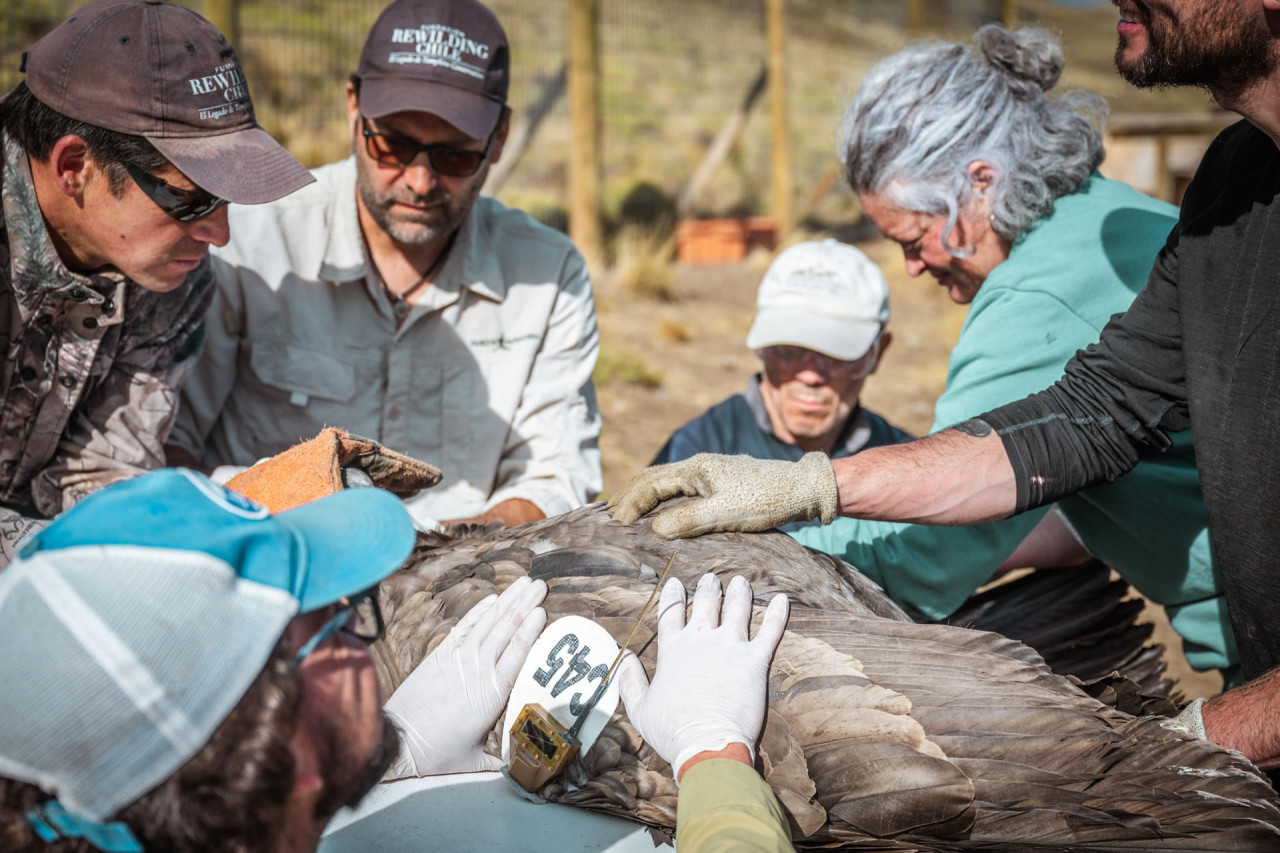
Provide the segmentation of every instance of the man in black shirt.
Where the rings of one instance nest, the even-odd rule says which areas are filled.
[[[871,450],[826,466],[708,456],[650,470],[614,499],[615,514],[632,521],[674,493],[702,496],[664,513],[654,529],[673,537],[725,529],[760,530],[799,518],[848,516],[936,524],[974,524],[1049,503],[1091,485],[1111,481],[1134,466],[1142,454],[1166,449],[1170,433],[1192,428],[1215,556],[1220,569],[1247,683],[1192,709],[1184,718],[1208,740],[1237,749],[1263,768],[1280,767],[1280,589],[1280,272],[1280,59],[1280,0],[1116,0],[1121,12],[1116,66],[1135,86],[1188,85],[1207,87],[1219,104],[1246,118],[1214,141],[1185,197],[1178,223],[1156,262],[1147,286],[1126,313],[1111,320],[1098,343],[1077,354],[1053,388],[917,442]]]

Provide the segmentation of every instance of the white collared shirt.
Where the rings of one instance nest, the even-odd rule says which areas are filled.
[[[490,198],[478,197],[444,264],[398,329],[389,299],[369,271],[357,216],[355,160],[350,159],[315,170],[316,183],[273,203],[230,207],[231,243],[213,253],[218,292],[208,318],[208,340],[194,373],[183,389],[173,443],[196,454],[205,465],[249,465],[334,425],[443,468],[443,483],[406,502],[420,520],[471,516],[512,497],[529,500],[550,516],[591,501],[603,485],[597,441],[601,424],[590,379],[599,348],[592,290],[584,261],[565,236]]]

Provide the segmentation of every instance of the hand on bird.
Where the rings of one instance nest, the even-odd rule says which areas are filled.
[[[703,453],[675,463],[652,467],[639,474],[609,505],[615,520],[631,524],[672,496],[687,495],[696,499],[658,513],[652,530],[667,539],[685,538],[715,531],[760,532],[792,522],[819,518],[825,525],[835,519],[838,511],[838,495],[835,477],[829,458],[821,452],[810,452],[797,462]]]
[[[619,690],[630,721],[656,752],[671,765],[677,779],[687,761],[700,753],[721,750],[732,744],[745,744],[754,762],[754,748],[765,719],[769,664],[784,632],[789,612],[788,598],[780,593],[770,601],[754,640],[749,638],[753,598],[748,580],[734,576],[721,603],[721,585],[716,575],[708,573],[699,582],[686,625],[684,586],[674,578],[664,585],[659,599],[657,664],[651,684],[639,659],[629,652],[619,671]]]
[[[396,690],[384,708],[402,733],[401,752],[384,779],[499,769],[502,761],[483,752],[488,733],[503,712],[519,670],[546,623],[547,615],[540,605],[547,593],[545,581],[520,577],[500,595],[490,595],[474,606]]]

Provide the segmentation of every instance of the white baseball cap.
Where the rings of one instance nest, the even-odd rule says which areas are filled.
[[[831,239],[818,242],[806,242],[790,247],[777,257],[766,272],[758,292],[756,317],[747,337],[747,346],[754,350],[776,345],[793,345],[808,348],[840,360],[853,361],[867,353],[889,320],[888,285],[879,268],[857,248]]]

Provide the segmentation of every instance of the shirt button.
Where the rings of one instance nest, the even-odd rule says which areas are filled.
[[[90,295],[90,291],[84,287],[76,286],[69,291],[69,295],[74,301],[82,302],[88,299]]]
[[[110,299],[106,299],[101,306],[103,313],[108,315],[113,313],[115,309],[114,301]]]
[[[92,317],[87,317],[82,322],[83,327],[90,330],[96,329],[98,326],[98,320]]]
[[[44,326],[48,326],[52,323],[53,319],[52,315],[48,314],[43,314],[38,317],[37,321],[39,325]]]
[[[76,384],[76,378],[70,375],[62,375],[58,381],[61,386],[68,389],[73,388]]]
[[[36,378],[37,374],[37,370],[33,367],[28,365],[21,368],[19,372],[21,379],[25,382],[29,382]]]

